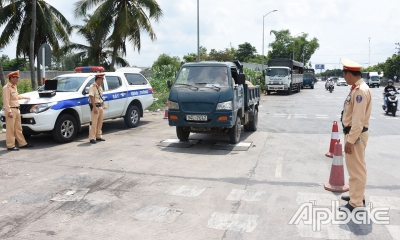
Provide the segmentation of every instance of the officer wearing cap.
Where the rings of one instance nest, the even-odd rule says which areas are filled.
[[[2,90],[3,105],[5,109],[6,127],[6,140],[7,150],[16,151],[20,148],[28,148],[33,146],[27,143],[22,133],[21,119],[20,110],[19,100],[25,99],[27,100],[31,99],[28,97],[24,97],[18,94],[17,86],[16,85],[19,79],[19,71],[8,73],[9,83],[4,86]],[[15,146],[15,139],[17,139],[19,146],[19,148]]]
[[[349,175],[349,196],[342,196],[343,200],[349,201],[345,206],[338,209],[344,211],[346,209],[350,211],[357,207],[363,207],[365,204],[365,198],[364,194],[366,186],[366,173],[365,150],[369,136],[369,132],[368,130],[372,104],[372,99],[369,87],[363,80],[361,76],[361,70],[362,66],[357,63],[344,58],[341,61],[343,65],[343,75],[347,83],[352,86],[349,94],[345,100],[342,115],[342,121],[345,143],[344,147],[346,164]]]
[[[89,95],[91,107],[91,127],[89,133],[89,137],[90,143],[95,143],[98,141],[106,141],[102,137],[103,112],[103,109],[107,109],[105,105],[102,97],[103,93],[102,85],[105,74],[95,74],[95,81],[89,88]]]

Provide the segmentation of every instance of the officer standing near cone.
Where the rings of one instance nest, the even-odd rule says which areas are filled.
[[[18,94],[17,86],[16,85],[19,79],[19,71],[8,73],[9,83],[4,86],[2,90],[3,104],[5,109],[6,127],[6,140],[7,150],[13,151],[17,151],[20,149],[15,146],[15,139],[17,139],[20,148],[28,148],[33,146],[27,143],[22,133],[21,119],[20,110],[19,100],[25,99],[27,100],[31,99],[28,97],[24,97]]]
[[[90,143],[95,143],[98,141],[106,141],[102,137],[103,112],[103,109],[107,109],[104,103],[103,96],[102,98],[103,92],[102,85],[105,74],[95,74],[95,81],[89,88],[90,107],[91,111],[91,127],[89,133],[89,137]]]
[[[347,83],[352,86],[350,92],[345,101],[342,116],[342,121],[345,144],[344,148],[346,164],[349,175],[349,196],[342,196],[343,200],[350,201],[345,206],[338,209],[343,211],[347,209],[350,211],[357,207],[363,207],[365,204],[366,172],[365,154],[365,150],[369,136],[369,130],[368,130],[372,104],[372,99],[369,87],[363,80],[361,76],[361,65],[345,58],[341,60],[343,67],[343,75]]]

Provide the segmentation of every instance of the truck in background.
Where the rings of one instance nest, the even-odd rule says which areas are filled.
[[[288,96],[293,92],[291,91],[299,92],[303,83],[303,63],[299,62],[289,59],[272,59],[268,61],[268,67],[265,72],[265,86],[268,96],[272,91],[277,92],[281,91],[286,92]]]
[[[379,72],[369,72],[369,80],[368,84],[370,88],[374,88],[375,86],[379,88],[380,86],[380,77],[378,73]]]
[[[240,142],[241,126],[244,125],[244,131],[256,131],[258,122],[258,110],[260,98],[260,86],[254,86],[250,83],[245,81],[245,76],[243,73],[243,65],[238,61],[233,62],[205,62],[187,63],[181,66],[181,67],[172,86],[168,81],[170,92],[168,100],[169,105],[168,118],[170,126],[175,126],[177,136],[180,141],[187,141],[191,132],[197,133],[228,134],[231,143],[235,143]]]
[[[300,88],[309,87],[312,89],[314,89],[314,84],[316,80],[315,75],[315,70],[313,69],[303,69],[303,80],[302,87]]]
[[[361,74],[361,78],[362,77],[364,82],[368,85],[369,85],[369,79],[370,81],[369,72],[362,72]]]

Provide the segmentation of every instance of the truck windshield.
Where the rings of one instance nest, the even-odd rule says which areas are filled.
[[[312,74],[307,73],[303,74],[303,79],[308,80],[313,80],[314,79],[314,75]]]
[[[268,68],[267,71],[267,76],[278,77],[283,77],[288,75],[288,70],[283,68]]]
[[[215,87],[213,86],[221,87],[225,87],[229,86],[228,75],[228,67],[210,66],[197,66],[195,67],[186,67],[182,68],[178,76],[174,85],[175,87],[182,86],[186,86],[188,85],[200,87]]]
[[[86,79],[86,77],[57,77],[52,80],[58,80],[57,87],[57,92],[71,92],[78,91],[80,87]]]
[[[372,76],[370,77],[372,81],[379,81],[380,79],[380,77],[378,76]]]

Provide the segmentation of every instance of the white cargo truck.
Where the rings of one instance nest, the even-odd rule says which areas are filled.
[[[265,72],[265,84],[266,84],[265,88],[268,95],[272,92],[276,92],[281,91],[286,92],[288,96],[293,92],[300,92],[301,87],[303,83],[303,64],[299,62],[289,59],[272,59],[268,61],[268,67]]]

